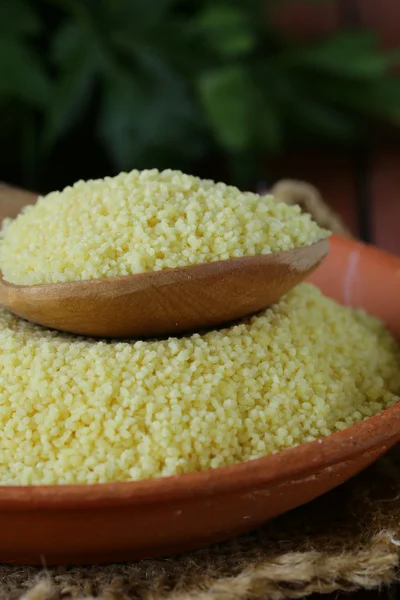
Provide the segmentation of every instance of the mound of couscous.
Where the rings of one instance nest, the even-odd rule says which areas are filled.
[[[280,303],[261,314],[226,329],[161,341],[108,342],[72,337],[43,329],[0,311],[0,484],[48,484],[89,483],[159,477],[215,467],[251,459],[330,434],[364,419],[397,402],[400,391],[400,348],[381,323],[363,312],[343,307],[326,298],[312,285],[302,284],[286,296]]]
[[[241,192],[237,188],[187,175],[177,171],[135,170],[115,177],[76,183],[60,192],[53,192],[42,198],[33,206],[26,208],[16,219],[5,223],[0,244],[0,266],[4,279],[15,284],[36,284],[104,278],[202,263],[249,255],[264,254],[310,244],[327,236],[327,232],[318,227],[307,214],[302,214],[300,208],[275,201],[273,197]]]

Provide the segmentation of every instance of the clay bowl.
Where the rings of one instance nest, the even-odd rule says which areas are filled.
[[[168,555],[221,542],[255,528],[267,520],[307,502],[337,486],[365,468],[400,440],[400,403],[393,407],[357,425],[323,439],[256,460],[222,469],[150,481],[81,486],[23,487],[0,487],[0,562],[27,564],[48,564],[99,563]],[[334,235],[329,257],[311,278],[324,292],[345,304],[357,305],[384,319],[393,332],[400,340],[400,260],[380,251]]]

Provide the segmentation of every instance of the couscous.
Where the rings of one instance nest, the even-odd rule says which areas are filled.
[[[235,187],[183,174],[179,171],[135,170],[115,177],[76,183],[60,192],[53,192],[42,198],[33,206],[27,208],[15,219],[4,224],[0,246],[0,268],[6,281],[16,284],[25,285],[104,278],[202,263],[249,255],[263,254],[311,244],[327,236],[328,232],[322,229],[297,207],[275,201],[272,197],[242,192]]]
[[[278,304],[263,313],[223,330],[158,341],[107,342],[64,335],[32,325],[4,311],[0,312],[0,484],[65,484],[133,480],[171,475],[226,465],[266,455],[343,429],[390,406],[400,399],[400,349],[380,322],[361,311],[343,307],[326,298],[313,285],[301,284]]]

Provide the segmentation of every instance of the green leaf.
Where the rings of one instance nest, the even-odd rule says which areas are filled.
[[[399,125],[400,121],[400,78],[395,76],[378,81],[375,86],[371,87],[369,95],[369,105],[364,107],[364,112],[396,124]]]
[[[30,188],[29,187],[35,179],[35,172],[38,159],[37,145],[36,124],[32,114],[26,113],[23,117],[23,126],[20,132],[21,136],[20,147],[21,155],[20,159],[21,161],[22,175],[24,187]]]
[[[256,110],[256,117],[258,122],[257,129],[257,137],[260,147],[270,151],[276,151],[281,147],[283,139],[283,135],[281,119],[278,108],[271,98],[264,98],[260,103],[259,110]]]
[[[386,72],[389,66],[393,63],[394,55],[390,55],[378,50],[376,36],[369,32],[342,32],[331,37],[315,43],[305,49],[295,48],[290,55],[286,55],[285,60],[292,65],[304,67],[340,76],[345,78],[364,79],[379,77]]]
[[[52,56],[59,69],[55,78],[49,107],[46,115],[42,137],[43,147],[47,150],[52,147],[55,141],[74,125],[84,113],[88,102],[98,68],[98,58],[93,41],[84,31],[68,21],[57,32],[53,41]]]
[[[0,39],[0,95],[8,98],[21,100],[33,106],[42,107],[46,105],[48,101],[51,87],[48,76],[43,65],[32,49],[27,45],[8,35],[2,35]]]
[[[312,82],[310,82],[309,91],[314,97],[319,97],[320,101],[326,103],[335,104],[342,110],[351,111],[360,116],[377,118],[391,122],[398,122],[400,111],[400,78],[394,75],[376,79],[372,82],[355,80],[356,81],[350,81],[345,85],[340,85],[338,81],[324,79]]]
[[[14,0],[10,1],[6,0],[2,0],[0,3],[0,32],[5,32],[9,35],[13,34],[22,35],[20,34],[34,35],[40,32],[42,28],[41,20],[31,4],[23,0]]]
[[[281,146],[282,138],[281,121],[276,103],[268,92],[253,81],[249,73],[239,67],[227,67],[211,71],[201,76],[198,83],[200,96],[217,140],[225,149],[234,152],[241,152],[256,147],[274,151]]]
[[[248,18],[247,11],[227,4],[215,4],[206,8],[196,19],[194,24],[196,28],[206,39],[210,45],[216,52],[222,56],[230,57],[243,55],[248,53],[254,48],[256,41],[255,32],[251,27]]]
[[[91,20],[91,13],[96,10],[96,8],[103,6],[103,2],[96,0],[46,0],[65,13],[70,17],[72,17],[76,24],[82,25]]]
[[[150,80],[139,71],[129,71],[120,68],[109,73],[104,82],[103,94],[98,133],[114,163],[121,169],[145,164],[146,159],[154,162],[154,156],[162,154],[167,157],[184,148],[183,153],[197,153],[199,145],[195,141],[198,128],[194,108],[180,83],[172,78]]]
[[[244,149],[251,145],[253,138],[253,122],[254,118],[252,100],[254,96],[251,83],[245,70],[239,67],[226,67],[203,74],[199,79],[198,84],[199,93],[207,116],[212,127],[216,138],[223,146],[230,150],[239,151]]]
[[[127,166],[130,160],[135,157],[135,150],[131,139],[136,137],[140,147],[138,124],[134,122],[139,116],[144,107],[145,99],[139,87],[132,81],[122,74],[112,74],[105,83],[100,117],[99,134],[115,163],[119,166]]]
[[[63,72],[55,83],[51,97],[51,102],[47,112],[43,132],[42,141],[44,148],[49,149],[54,143],[58,139],[69,130],[70,130],[83,114],[88,104],[96,70],[96,66],[91,57],[83,53],[82,56],[77,55],[75,62],[69,64],[68,68]]]
[[[167,14],[170,7],[177,0],[136,0],[132,1],[122,0],[108,0],[106,2],[109,13],[113,15],[118,22],[124,24],[129,24],[131,28],[144,29],[159,23]]]
[[[282,108],[285,107],[284,115],[289,127],[289,133],[291,128],[295,128],[307,136],[317,137],[323,139],[346,143],[355,141],[360,131],[352,113],[335,106],[313,94],[312,90],[303,88],[301,80],[293,80],[292,85],[291,92],[282,98]]]
[[[74,21],[66,20],[56,32],[52,40],[51,53],[52,59],[55,64],[62,67],[68,66],[68,63],[75,60],[75,56],[78,48],[82,46],[84,37],[84,33],[81,28],[78,27]]]

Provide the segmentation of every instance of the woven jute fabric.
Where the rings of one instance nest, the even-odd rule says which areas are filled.
[[[290,205],[298,204],[304,212],[308,212],[319,225],[332,231],[332,232],[351,237],[350,231],[345,225],[342,220],[329,206],[323,199],[318,189],[308,183],[296,180],[285,179],[277,182],[270,191],[278,199]]]
[[[263,528],[230,542],[176,557],[105,566],[44,568],[0,566],[0,600],[87,600],[95,598],[99,600],[278,600],[286,598],[303,598],[311,594],[374,588],[394,583],[399,577],[400,551],[400,448],[396,448],[366,471],[330,493],[267,524]],[[349,233],[338,217],[325,205],[315,189],[301,182],[285,181],[276,186],[274,191],[279,198],[289,203],[298,203],[322,225],[345,235]]]

